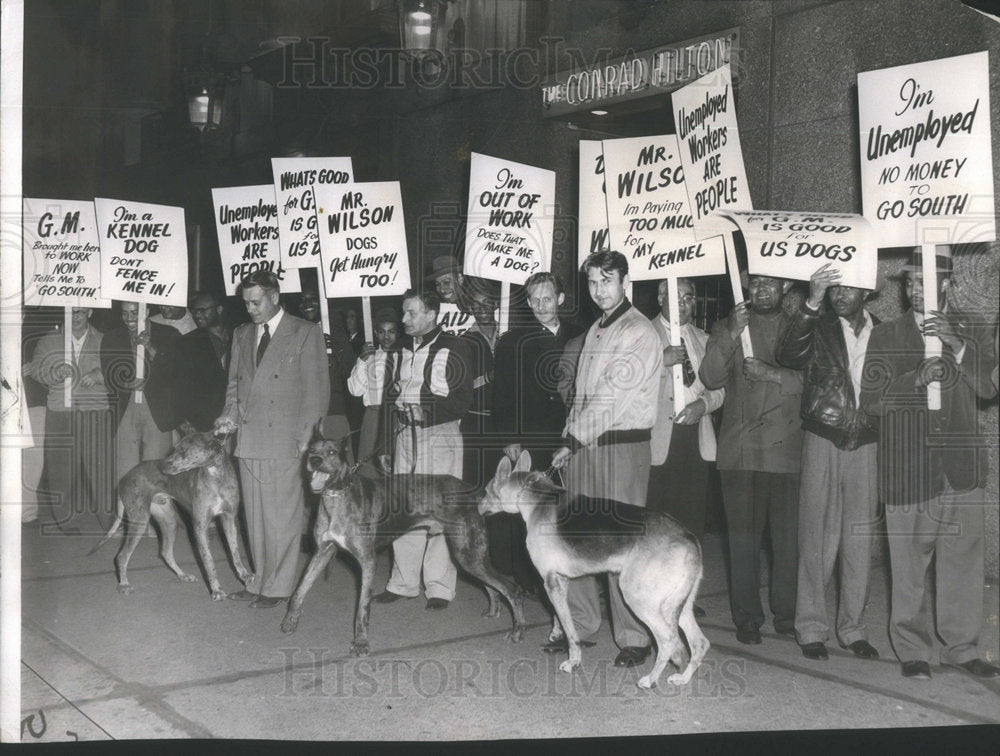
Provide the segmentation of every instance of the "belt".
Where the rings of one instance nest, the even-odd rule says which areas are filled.
[[[651,428],[643,429],[608,430],[599,436],[596,442],[597,446],[606,446],[619,444],[638,443],[651,440]]]

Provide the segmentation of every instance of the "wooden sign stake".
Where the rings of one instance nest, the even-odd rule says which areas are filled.
[[[735,244],[731,234],[723,234],[722,237],[725,250],[726,260],[734,297],[734,306],[742,303],[745,299],[739,274],[738,262],[736,258]],[[749,329],[745,328],[741,333],[741,340],[744,357],[753,357],[753,352]]]
[[[929,316],[931,312],[939,309],[938,300],[938,284],[937,279],[935,245],[931,244],[921,244],[924,317]],[[928,410],[941,410],[941,387],[939,382],[934,382],[927,385],[927,394]],[[942,343],[937,337],[925,336],[925,358],[941,357],[942,352]]]

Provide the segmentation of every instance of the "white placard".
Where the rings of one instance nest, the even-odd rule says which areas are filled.
[[[990,116],[988,52],[976,53],[858,74],[860,147],[863,211],[875,230],[880,247],[922,245],[930,240],[921,237],[927,219],[934,218],[931,227],[937,243],[969,243],[996,240]]]
[[[720,236],[700,241],[695,237],[679,153],[674,134],[603,141],[603,148],[607,189],[606,197],[610,247],[624,254],[629,262],[632,281],[721,274],[725,273],[724,248]]]
[[[454,303],[441,302],[440,306],[438,324],[445,332],[455,335],[461,335],[475,324],[475,320],[471,313],[464,312]]]
[[[305,157],[301,158],[271,158],[275,197],[278,209],[278,222],[281,247],[279,258],[284,269],[318,267],[320,263],[320,246],[316,223],[315,204],[313,186],[341,185],[353,182],[351,157]]]
[[[277,274],[281,293],[293,293],[301,291],[299,274],[295,271],[288,271],[280,264],[279,253],[280,245],[274,189],[272,184],[212,189],[216,227],[226,296],[235,296],[241,279],[258,270],[268,270]]]
[[[578,267],[582,267],[584,261],[589,254],[601,251],[609,248],[607,212],[605,196],[605,182],[604,161],[601,141],[582,140],[579,144],[580,156],[578,220]]]
[[[182,307],[187,307],[188,263],[184,208],[96,197],[94,201],[100,234],[102,295],[109,299]]]
[[[747,248],[748,272],[752,274],[807,281],[820,265],[829,263],[840,273],[842,285],[874,290],[877,273],[877,248],[871,226],[863,216],[852,214],[815,213],[783,211],[726,211],[719,213],[734,222],[744,236]]]
[[[729,63],[715,70],[671,95],[675,120],[677,144],[684,172],[686,188],[696,236],[699,240],[717,235],[721,232],[717,218],[710,213],[720,209],[753,210],[743,160]]]
[[[93,201],[23,198],[23,257],[24,305],[29,306],[85,307],[111,307],[110,301],[102,297],[99,231]]]
[[[521,284],[535,272],[550,271],[556,174],[552,171],[472,152],[465,251],[463,271],[466,275]]]
[[[346,186],[316,184],[315,189],[322,264],[320,273],[324,279],[327,296],[331,298],[398,295],[410,288],[410,276],[400,183],[394,181],[350,184]]]

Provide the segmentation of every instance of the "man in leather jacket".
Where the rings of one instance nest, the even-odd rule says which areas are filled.
[[[869,338],[876,321],[863,307],[871,291],[839,284],[841,274],[826,264],[817,269],[809,281],[809,294],[778,340],[776,359],[787,367],[804,370],[804,384],[800,414],[803,430],[798,529],[799,560],[794,628],[804,657],[820,661],[829,658],[824,642],[830,638],[825,595],[839,553],[840,574],[836,634],[840,644],[862,659],[878,659],[878,651],[871,646],[862,616],[868,592],[871,550],[877,506],[877,435],[859,405],[862,372]],[[823,313],[820,309],[827,294],[830,309]]]

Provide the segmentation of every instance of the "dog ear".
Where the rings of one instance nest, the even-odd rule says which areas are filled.
[[[189,422],[185,420],[180,425],[178,428],[183,437],[197,432],[197,429]]]
[[[317,421],[313,427],[313,432],[311,440],[316,441],[324,439],[322,432],[323,420],[325,419],[321,416]]]
[[[517,459],[513,472],[526,472],[531,470],[531,462],[530,453],[526,450],[521,452]]]
[[[502,484],[509,476],[511,472],[511,461],[505,457],[500,460],[497,469],[496,474],[493,481],[498,484]]]
[[[519,456],[522,450],[521,444],[516,443],[512,443],[503,448],[503,454],[510,460],[512,464],[517,462]]]

